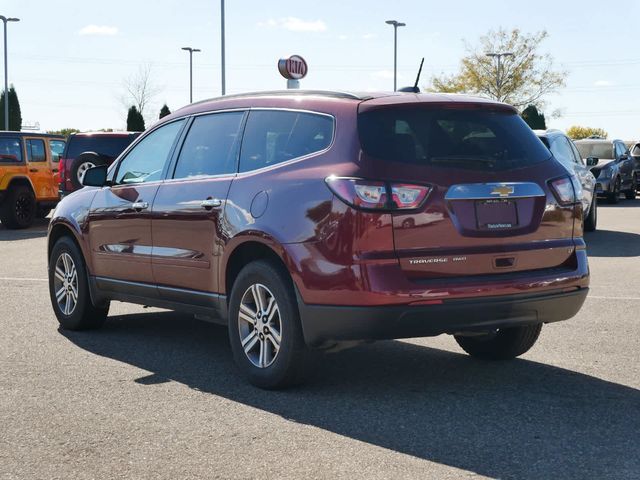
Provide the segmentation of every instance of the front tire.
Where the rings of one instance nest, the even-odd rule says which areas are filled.
[[[229,307],[229,337],[235,362],[242,373],[252,385],[266,389],[275,389],[287,387],[302,382],[309,368],[312,354],[304,342],[297,303],[292,282],[287,272],[274,262],[260,260],[249,264],[241,270],[232,288]]]
[[[536,324],[533,325],[505,328],[492,333],[474,336],[455,335],[455,339],[462,349],[471,356],[487,360],[506,360],[515,358],[525,353],[532,348],[538,338],[543,324]]]
[[[597,227],[597,197],[594,191],[594,193],[591,206],[587,218],[585,219],[584,226],[585,231],[595,231]]]
[[[69,330],[83,330],[100,328],[105,321],[110,306],[97,307],[93,305],[90,296],[88,281],[84,260],[78,247],[71,238],[64,236],[57,241],[53,247],[49,262],[49,286],[51,302],[56,316],[62,328]]]

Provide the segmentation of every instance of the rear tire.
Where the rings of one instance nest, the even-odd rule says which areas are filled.
[[[86,266],[79,248],[71,238],[64,236],[54,244],[49,261],[49,288],[52,305],[56,316],[62,328],[68,330],[81,330],[96,329],[102,326],[106,319],[110,304],[102,307],[93,306],[90,296]]]
[[[312,354],[304,342],[297,303],[291,279],[286,271],[274,262],[259,260],[246,265],[239,274],[232,288],[229,307],[229,337],[235,362],[245,378],[252,384],[260,388],[269,389],[278,389],[301,383],[309,370]]]
[[[619,203],[621,188],[621,181],[619,177],[615,180],[614,189],[615,190],[611,193],[607,195],[607,199],[609,204],[615,204]]]
[[[594,191],[592,202],[589,213],[584,222],[584,227],[585,231],[595,231],[597,227],[597,197]]]
[[[457,342],[464,351],[470,355],[479,358],[489,360],[506,360],[515,358],[523,354],[533,347],[538,338],[543,324],[536,324],[534,325],[515,327],[500,329],[496,332],[477,336],[466,336],[456,335],[455,338]]]
[[[28,186],[15,186],[10,188],[7,196],[0,206],[0,220],[5,227],[9,229],[23,229],[31,226],[36,215],[36,201],[33,191]]]
[[[636,192],[638,183],[637,182],[637,178],[635,174],[633,177],[633,181],[630,189],[626,191],[625,192],[625,198],[629,200],[632,200],[636,198]]]

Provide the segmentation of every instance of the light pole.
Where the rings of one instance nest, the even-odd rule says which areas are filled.
[[[486,56],[492,58],[496,58],[497,60],[496,90],[497,101],[502,101],[501,95],[501,91],[503,83],[501,68],[502,64],[501,59],[504,57],[510,57],[514,55],[512,52],[503,52],[499,53],[486,53]]]
[[[202,50],[190,47],[183,47],[182,50],[185,50],[189,52],[189,58],[190,72],[189,76],[190,82],[190,103],[194,102],[193,101],[193,89],[192,74],[193,70],[192,63],[192,56],[194,52],[199,52]]]
[[[225,4],[224,0],[221,0],[221,93],[223,96],[226,94],[225,67]]]
[[[20,20],[17,18],[8,18],[4,16],[0,15],[0,19],[3,21],[4,25],[4,92],[4,97],[5,102],[4,107],[4,120],[5,130],[9,130],[9,108],[8,85],[8,62],[7,39],[7,22],[17,22]]]
[[[399,22],[395,20],[387,20],[386,23],[390,25],[393,25],[394,29],[394,91],[398,90],[397,89],[397,31],[398,27],[406,26],[406,24]]]

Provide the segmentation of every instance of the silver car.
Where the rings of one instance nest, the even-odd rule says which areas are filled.
[[[583,207],[584,229],[587,231],[594,231],[597,226],[597,196],[595,192],[596,184],[596,178],[585,163],[574,143],[565,134],[558,130],[536,130],[535,133],[549,149],[555,158],[562,163],[569,172],[575,179],[574,184],[580,191],[576,192],[576,196],[581,199]]]

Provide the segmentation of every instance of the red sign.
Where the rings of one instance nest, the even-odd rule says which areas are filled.
[[[305,77],[308,70],[306,61],[300,56],[296,55],[293,55],[288,58],[278,60],[278,69],[281,75],[285,78],[294,80],[300,79]]]

